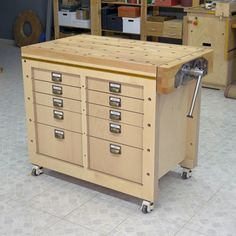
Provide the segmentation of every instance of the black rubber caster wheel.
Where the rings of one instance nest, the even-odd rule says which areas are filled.
[[[182,175],[182,179],[188,179],[188,175],[187,172],[183,172]]]
[[[142,208],[142,213],[147,214],[148,213],[148,209],[147,206],[144,205]]]
[[[38,176],[37,171],[36,169],[32,169],[31,175],[34,176]]]

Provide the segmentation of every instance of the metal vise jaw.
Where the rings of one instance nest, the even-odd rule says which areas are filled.
[[[196,84],[192,100],[190,109],[188,114],[187,117],[192,118],[193,118],[193,113],[196,102],[196,100],[198,93],[200,89],[200,84],[201,86],[202,79],[208,72],[208,64],[207,60],[203,58],[199,58],[199,59],[194,60],[183,65],[181,69],[179,70],[175,76],[175,88],[177,88],[181,86],[184,86],[189,81],[194,79],[195,81],[196,79]]]

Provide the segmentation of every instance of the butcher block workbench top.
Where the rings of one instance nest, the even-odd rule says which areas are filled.
[[[132,74],[146,78],[153,79],[158,79],[159,88],[156,89],[160,92],[169,93],[174,89],[173,84],[173,73],[176,73],[183,64],[197,58],[203,57],[208,60],[208,67],[212,68],[212,50],[209,49],[161,43],[122,39],[107,37],[84,35],[70,37],[48,42],[46,43],[33,45],[22,48],[22,54],[23,58],[32,59],[62,64],[110,71],[114,71],[127,74]]]

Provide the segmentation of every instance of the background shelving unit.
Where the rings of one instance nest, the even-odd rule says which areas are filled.
[[[118,1],[94,0],[90,0],[90,7],[91,35],[112,35],[117,34],[124,35],[128,35],[144,40],[164,41],[177,43],[182,45],[183,31],[183,18],[186,14],[185,11],[190,7],[184,7],[180,5],[174,6],[162,7],[158,7],[152,4],[148,4],[147,0],[142,0],[137,3],[130,3]],[[133,34],[115,30],[105,29],[102,28],[102,7],[110,5],[121,6],[137,6],[141,8],[140,25],[140,34]],[[54,19],[55,35],[55,39],[60,38],[60,27],[58,19],[58,15],[59,7],[58,0],[53,0],[54,4]],[[154,16],[161,15],[159,16],[168,15],[173,16],[173,15],[177,16],[176,19],[164,21],[163,22],[151,21],[149,18],[149,14],[151,11]],[[196,1],[193,2],[196,4]]]

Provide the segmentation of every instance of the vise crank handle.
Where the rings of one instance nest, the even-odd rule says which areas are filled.
[[[203,79],[203,74],[201,74],[203,73],[199,74],[197,80],[194,92],[192,99],[191,106],[189,112],[187,116],[189,118],[193,118],[193,114],[196,103],[196,101],[199,91],[201,87],[202,77]]]

